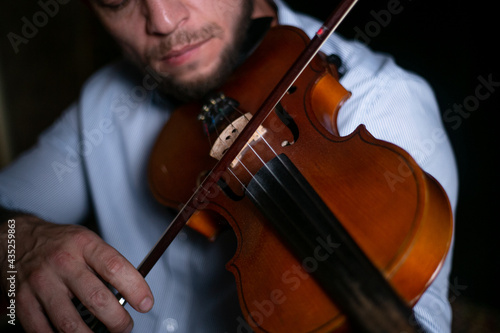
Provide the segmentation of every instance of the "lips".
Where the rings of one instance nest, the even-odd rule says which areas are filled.
[[[195,56],[197,52],[199,52],[202,46],[208,42],[212,38],[209,38],[196,43],[180,47],[181,48],[176,48],[168,52],[165,56],[160,59],[161,61],[170,65],[178,66],[183,64],[191,60]]]

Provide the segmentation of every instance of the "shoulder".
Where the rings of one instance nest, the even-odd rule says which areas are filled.
[[[399,67],[391,56],[387,54],[373,51],[365,44],[356,39],[350,40],[343,37],[337,34],[333,34],[324,44],[321,51],[328,55],[335,54],[339,56],[342,62],[342,65],[339,71],[345,74],[340,81],[348,90],[357,90],[360,88],[373,91],[386,89],[390,86],[399,86],[403,88],[405,85],[414,86],[421,86],[425,91],[432,92],[427,82],[420,77]],[[311,38],[313,37],[321,26],[322,22],[316,18],[293,10],[280,0],[275,0],[278,10],[278,15],[280,24],[295,26],[301,29]]]
[[[401,137],[390,130],[392,126],[401,127],[396,123],[414,123],[431,122],[439,127],[440,122],[440,114],[432,88],[423,78],[398,66],[392,56],[384,53],[374,51],[364,44],[357,40],[349,40],[335,33],[323,45],[322,50],[326,55],[335,54],[340,57],[342,64],[339,70],[343,75],[339,82],[352,93],[352,97],[343,106],[339,114],[338,124],[341,134],[349,134],[360,124],[365,124],[370,131],[384,139],[401,144]],[[313,17],[292,10],[281,1],[276,0],[280,23],[295,26],[301,29],[312,38],[323,23]],[[428,128],[428,123],[423,126]]]

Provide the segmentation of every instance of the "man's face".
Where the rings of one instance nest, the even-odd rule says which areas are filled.
[[[235,66],[239,48],[251,17],[253,0],[92,0],[92,5],[104,25],[114,37],[129,58],[143,69],[149,66],[162,77],[165,92],[182,99],[198,98],[206,92],[220,84]]]

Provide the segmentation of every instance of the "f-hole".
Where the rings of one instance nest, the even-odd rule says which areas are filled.
[[[282,146],[286,146],[294,144],[298,139],[299,135],[299,130],[297,125],[293,119],[280,103],[279,102],[274,110],[279,119],[283,122],[283,123],[291,132],[293,136],[293,140],[292,142],[286,141],[286,140],[282,142]],[[290,90],[294,88],[293,86]],[[289,93],[293,93],[293,90],[292,92]]]

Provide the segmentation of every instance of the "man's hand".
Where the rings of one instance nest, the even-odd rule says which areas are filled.
[[[26,332],[53,332],[49,322],[60,332],[91,332],[80,316],[72,302],[74,296],[112,332],[128,332],[132,330],[133,322],[129,314],[118,302],[115,296],[95,274],[116,288],[133,308],[141,312],[148,312],[153,304],[153,297],[148,285],[132,264],[93,232],[81,226],[52,224],[31,216],[16,217],[16,280],[16,305],[18,317]],[[0,228],[0,243],[6,244],[6,222]],[[0,249],[0,263],[6,268],[6,246]],[[2,276],[2,284],[6,287],[6,278]]]

